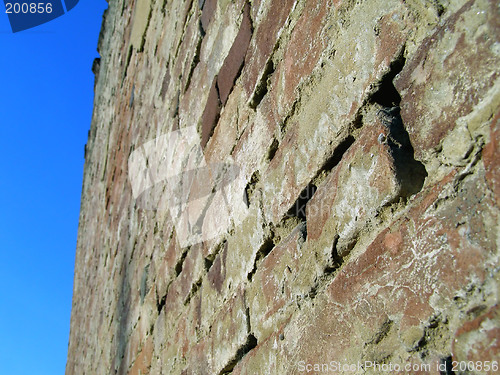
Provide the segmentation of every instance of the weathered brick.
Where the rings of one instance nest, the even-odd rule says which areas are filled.
[[[263,168],[267,164],[266,155],[272,142],[273,129],[268,122],[267,116],[259,110],[253,119],[243,128],[242,133],[237,142],[232,153],[234,160],[240,168],[240,172],[244,175],[247,182],[253,173],[260,168]]]
[[[304,266],[304,256],[302,249],[305,233],[305,224],[299,224],[281,243],[276,245],[258,266],[257,270],[253,276],[251,285],[248,292],[248,303],[250,310],[250,323],[253,331],[259,341],[263,341],[291,316],[293,310],[290,305],[294,306],[294,302],[297,292],[296,288],[297,280],[301,272],[300,268]]]
[[[244,118],[245,114],[244,110],[240,113],[237,109],[241,104],[241,88],[235,87],[234,89],[234,93],[225,106],[222,112],[217,126],[204,151],[204,154],[207,164],[226,162],[230,157],[231,152],[235,146],[238,138],[238,126],[245,121]]]
[[[249,6],[247,2],[243,9],[243,16],[239,31],[234,41],[232,46],[227,55],[217,77],[217,87],[218,87],[221,104],[225,105],[228,97],[231,91],[235,81],[241,70],[252,35],[252,27],[249,12]]]
[[[467,362],[472,361],[476,364],[484,365],[486,360],[492,361],[500,359],[500,345],[497,340],[500,334],[500,328],[498,324],[500,317],[499,307],[498,304],[489,309],[485,312],[474,319],[466,322],[455,332],[455,338],[453,342],[453,352],[455,356],[455,360],[461,362]],[[482,370],[486,374],[497,372],[492,370],[490,365],[490,371],[484,371],[484,366]],[[479,306],[479,308],[484,308],[484,306]],[[478,367],[477,372],[481,371]]]
[[[235,228],[235,235],[231,237],[228,241],[223,243],[213,261],[207,274],[203,279],[200,290],[201,296],[201,313],[204,318],[202,323],[202,327],[206,332],[224,300],[247,281],[247,277],[253,270],[256,255],[264,241],[264,234],[262,226],[261,215],[254,214],[259,208],[253,207],[245,220]]]
[[[254,25],[254,35],[245,59],[245,67],[243,77],[243,84],[247,93],[247,97],[250,97],[254,90],[259,79],[264,72],[265,65],[270,57],[278,38],[280,31],[283,27],[286,20],[296,0],[273,0],[268,3],[265,15],[262,20]]]
[[[265,340],[259,343],[255,349],[246,354],[233,370],[233,375],[272,374],[280,374],[288,373],[279,365],[283,364],[281,360],[287,360],[284,358],[280,358],[280,351],[276,348],[279,342],[279,336],[282,332],[282,328],[280,330],[274,333]]]
[[[144,35],[133,33],[142,50],[129,49],[134,12],[130,5],[110,8],[100,45],[101,62],[84,172],[67,375],[111,373],[192,374],[300,374],[300,363],[375,361],[417,365],[432,364],[431,370],[401,372],[440,374],[437,365],[450,359],[481,361],[498,359],[498,200],[498,94],[499,22],[494,0],[462,0],[458,2],[384,1],[251,1],[243,0],[151,2],[149,24]],[[205,164],[176,150],[177,156],[199,172],[184,174],[171,193],[158,183],[140,199],[133,199],[128,166],[130,153],[164,133],[196,125],[203,139]],[[201,243],[186,245],[185,236],[195,227],[214,236]],[[178,196],[190,200],[183,220],[168,209]],[[238,179],[228,173],[230,165],[238,167]],[[152,167],[143,177],[159,172]]]
[[[204,30],[206,31],[213,16],[216,11],[217,7],[217,0],[205,0],[202,9],[201,24]]]
[[[175,268],[182,256],[182,250],[179,245],[174,232],[172,239],[167,242],[165,250],[162,245],[155,251],[154,260],[155,273],[157,277],[155,281],[158,294],[158,297],[161,298],[166,295],[167,288],[176,275],[176,271]]]
[[[500,148],[500,114],[497,114],[492,121],[490,135],[490,141],[484,148],[482,153],[486,172],[486,177],[488,185],[493,192],[496,198],[496,203],[500,208],[500,164],[498,158],[497,153]]]
[[[222,288],[224,284],[226,276],[226,262],[228,247],[226,241],[222,246],[219,254],[217,254],[207,274],[208,285],[214,289],[220,294],[222,293]]]
[[[426,348],[430,351],[424,361],[417,355],[412,354],[424,334],[422,329],[413,340],[404,339],[409,330],[427,325],[435,328],[440,322],[432,323],[432,318],[453,305],[455,293],[468,287],[473,280],[484,280],[486,275],[482,267],[495,245],[491,242],[480,245],[477,239],[468,238],[468,229],[456,225],[454,221],[444,222],[439,219],[450,208],[463,206],[458,202],[436,208],[433,204],[453,181],[449,179],[420,195],[406,217],[398,220],[380,233],[363,253],[347,262],[335,276],[326,289],[327,294],[319,294],[312,303],[304,302],[300,313],[294,316],[283,329],[283,342],[272,336],[269,340],[273,345],[273,352],[268,348],[262,351],[277,358],[271,362],[263,362],[276,372],[289,373],[299,373],[297,364],[301,359],[305,363],[329,363],[333,360],[345,363],[356,363],[356,358],[382,363],[387,353],[399,353],[390,362],[401,364],[431,364],[434,372],[439,359],[451,352],[452,341],[443,341],[443,346]],[[256,366],[255,359],[259,354],[259,346],[244,359],[235,373],[245,373]],[[459,337],[482,322],[493,318],[493,313],[489,312],[456,332]],[[442,335],[451,335],[457,322],[443,324]],[[456,222],[467,223],[474,213],[468,210],[463,213],[466,217],[455,217]],[[483,336],[489,340],[496,334],[496,326]],[[480,202],[482,209],[492,210],[488,202]],[[474,196],[470,204],[477,204],[479,198]],[[460,193],[466,199],[468,189]],[[475,182],[471,180],[467,186],[474,186]],[[409,345],[403,350],[402,345]]]
[[[244,347],[248,340],[249,335],[248,328],[248,319],[244,291],[240,288],[236,293],[225,305],[217,315],[213,322],[209,336],[198,343],[193,349],[193,355],[187,353],[188,365],[184,372],[187,374],[210,373],[219,373],[231,363],[240,348]],[[202,370],[200,364],[206,364]]]
[[[389,54],[375,66],[375,59],[369,58],[382,46],[374,33],[364,38],[356,38],[359,44],[355,45],[343,39],[338,42],[346,45],[335,45],[335,48],[342,48],[343,53],[335,53],[325,65],[321,74],[308,95],[304,95],[299,109],[287,122],[287,131],[266,174],[264,201],[268,208],[267,219],[274,222],[281,219],[283,214],[288,210],[300,193],[321,169],[337,148],[347,137],[347,129],[359,120],[358,113],[362,105],[373,93],[383,76],[389,72],[391,63],[398,57],[401,46],[388,50]],[[287,116],[288,110],[279,99],[278,81],[274,81],[271,87],[274,91],[278,120]],[[359,34],[359,28],[365,26],[353,22],[343,33]],[[370,63],[370,74],[360,74],[366,67],[360,65],[362,61]],[[395,32],[394,43],[401,44],[404,38]],[[345,101],[340,98],[348,91],[350,100]],[[355,13],[367,11],[362,5]],[[373,27],[377,27],[377,21],[372,21]]]
[[[128,374],[133,375],[144,375],[149,374],[149,369],[151,366],[151,362],[154,348],[153,343],[152,336],[148,337],[134,363],[128,373]]]
[[[264,225],[260,208],[257,206],[252,206],[247,217],[235,228],[234,236],[231,236],[227,241],[227,254],[224,254],[224,268],[225,270],[223,284],[224,290],[236,287],[244,282],[253,269],[257,253],[264,243],[266,239],[264,229]]]
[[[181,294],[184,301],[191,296],[190,294],[202,275],[204,262],[203,261],[203,256],[201,244],[196,244],[189,249],[182,265],[182,270],[178,277],[180,281],[181,285]]]
[[[396,87],[401,94],[401,115],[411,137],[417,160],[430,156],[430,152],[437,147],[446,134],[453,128],[457,119],[471,112],[473,108],[495,83],[498,78],[498,72],[495,67],[499,65],[500,57],[493,52],[493,45],[499,42],[500,34],[496,32],[488,33],[486,29],[495,30],[497,21],[493,15],[496,4],[493,0],[488,3],[489,10],[483,10],[475,1],[469,1],[459,10],[448,17],[447,21],[423,41],[418,51],[406,64],[395,83]],[[479,25],[488,25],[481,29]],[[475,85],[469,85],[473,80]]]
[[[208,66],[204,61],[200,61],[194,70],[191,79],[191,83],[185,94],[181,96],[178,109],[179,115],[179,127],[182,128],[189,126],[196,126],[202,118],[207,107],[209,95],[212,95],[210,99],[212,104],[212,109],[217,108],[218,98],[215,86],[214,76],[208,75]],[[217,116],[212,115],[212,119]]]
[[[381,300],[383,294],[389,292],[398,297],[390,302],[404,313],[401,326],[417,324],[432,314],[431,296],[438,294],[440,299],[449,301],[453,296],[453,292],[466,286],[472,276],[484,278],[482,263],[485,256],[481,247],[464,237],[465,231],[455,227],[455,223],[436,222],[439,211],[434,213],[431,207],[419,207],[407,215],[410,221],[402,220],[380,234],[377,238],[357,260],[341,271],[330,287],[333,299],[340,303],[346,303],[345,299],[364,293],[375,302]],[[398,270],[397,289],[389,288],[370,291],[371,279],[370,274],[377,275],[375,283],[382,286],[385,278],[390,277],[391,270]],[[343,291],[350,290],[350,297]],[[456,217],[455,221],[460,222],[461,218]],[[364,280],[360,284],[355,280]],[[389,273],[381,272],[384,268]],[[467,242],[467,248],[462,245]]]
[[[283,106],[288,107],[296,100],[296,88],[302,79],[308,78],[319,59],[326,46],[322,30],[331,5],[329,1],[319,0],[311,1],[304,9],[300,17],[291,34],[284,56],[283,62],[277,70],[277,75],[283,74],[282,81],[284,86],[282,100],[284,101]]]
[[[337,252],[344,254],[349,245],[365,225],[367,221],[375,217],[383,206],[393,202],[399,195],[401,187],[396,174],[396,166],[389,146],[386,140],[390,135],[386,127],[378,121],[364,127],[360,136],[344,155],[341,161],[318,189],[312,199],[307,203],[306,210],[308,240],[313,241],[319,238],[326,226],[331,243],[337,237]]]

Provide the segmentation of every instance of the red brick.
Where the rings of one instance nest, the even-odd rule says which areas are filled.
[[[487,26],[493,31],[496,26],[495,12],[497,5],[495,1],[489,2],[490,10],[483,12],[470,11],[475,1],[468,1],[462,8],[450,16],[447,21],[423,41],[415,56],[407,62],[400,75],[395,81],[396,87],[401,94],[401,115],[411,137],[417,159],[422,159],[427,152],[437,147],[446,134],[454,127],[457,119],[470,113],[494,84],[499,74],[496,68],[500,63],[499,57],[495,55],[491,48],[495,42],[498,42],[499,34],[491,34],[490,39],[480,36],[475,39],[467,39],[463,30],[465,22],[473,22],[472,19],[487,14]],[[448,40],[455,37],[459,37],[455,47],[449,52]]]
[[[184,297],[182,289],[182,284],[179,278],[176,278],[170,285],[166,296],[164,308],[165,310],[165,314],[168,319],[176,318],[180,310],[183,305]],[[172,321],[170,324],[174,323]]]
[[[153,342],[151,335],[146,340],[143,346],[141,351],[137,357],[132,367],[128,373],[130,375],[144,375],[149,374],[149,370],[151,363],[153,352],[154,347]]]
[[[455,356],[454,360],[461,361],[472,361],[476,363],[481,362],[488,361],[500,361],[500,343],[498,339],[500,336],[500,327],[497,325],[500,320],[500,306],[497,304],[473,320],[465,322],[455,333],[455,340],[453,340],[453,352]],[[495,371],[489,371],[491,374],[495,373]]]
[[[187,357],[189,361],[188,366],[182,371],[181,375],[208,375],[213,373],[210,371],[209,356],[209,352],[210,344],[209,340],[202,340],[201,342],[195,345],[189,353]]]
[[[331,6],[330,1],[320,0],[315,0],[308,2],[293,30],[285,52],[283,62],[277,70],[277,76],[282,69],[284,76],[284,101],[283,105],[288,108],[295,101],[296,95],[295,89],[303,78],[307,78],[311,73],[325,47],[325,42],[322,31],[328,13],[327,12]]]
[[[222,293],[222,287],[223,287],[226,275],[226,268],[227,246],[227,242],[226,242],[220,252],[216,257],[207,275],[208,283],[209,281],[209,286],[216,290],[219,294]]]
[[[203,270],[203,262],[201,244],[195,244],[187,250],[187,254],[182,264],[182,271],[174,282],[171,287],[173,293],[177,293],[182,303],[187,300],[195,284],[201,278],[201,274]],[[171,302],[170,301],[167,294],[167,303]],[[178,300],[177,303],[181,303]],[[169,294],[171,293],[169,289]]]
[[[211,20],[217,8],[217,0],[205,0],[203,6],[202,10],[201,23],[204,31],[206,31],[207,30]]]
[[[455,221],[470,220],[474,215],[473,209],[467,209],[462,216],[446,221],[439,220],[440,215],[448,216],[446,210],[453,211],[458,207],[466,207],[462,201],[455,202],[441,212],[432,214],[426,212],[432,211],[430,203],[422,198],[423,206],[416,207],[408,213],[407,218],[398,221],[382,232],[359,258],[342,269],[329,288],[333,301],[355,307],[355,299],[364,298],[370,306],[370,312],[379,309],[388,313],[392,311],[401,311],[403,315],[401,322],[401,328],[411,325],[418,325],[432,315],[433,311],[430,301],[431,295],[438,295],[441,299],[450,301],[456,291],[466,286],[474,276],[484,280],[485,274],[483,266],[486,257],[494,245],[493,241],[480,243],[469,237],[466,228],[458,229]],[[479,197],[471,202],[476,210],[487,208],[488,202],[478,203]],[[385,286],[371,291],[373,285]],[[437,191],[430,193],[431,197],[437,198]],[[485,235],[479,231],[477,237]],[[389,305],[382,301],[390,301]]]
[[[240,87],[234,87],[233,93],[227,102],[212,136],[209,141],[204,151],[205,160],[207,164],[223,163],[228,161],[228,155],[230,155],[234,148],[238,138],[240,129],[248,120],[249,111],[241,108],[240,109],[242,88]]]
[[[252,34],[252,27],[249,12],[249,6],[246,2],[243,11],[243,17],[239,31],[226,57],[217,77],[217,84],[219,91],[220,100],[223,106],[226,104],[229,95],[242,67]]]
[[[382,65],[388,68],[390,64],[400,52],[405,40],[405,35],[401,29],[406,26],[407,21],[403,23],[401,19],[395,20],[393,17],[399,13],[393,12],[382,17],[378,23],[378,28],[379,28],[377,41],[375,65],[377,67]]]
[[[292,349],[292,357],[315,363],[327,363],[331,360],[344,360],[357,351],[362,355],[388,319],[394,322],[391,330],[396,341],[410,329],[424,326],[444,308],[454,304],[453,299],[458,291],[466,290],[472,279],[481,284],[486,277],[485,266],[489,255],[495,253],[496,246],[493,240],[479,245],[476,238],[469,238],[477,225],[469,223],[476,210],[489,210],[491,203],[479,197],[467,198],[467,191],[475,185],[474,180],[460,193],[457,201],[450,202],[435,209],[433,204],[450,183],[448,179],[443,183],[418,195],[414,207],[402,218],[393,223],[376,237],[363,253],[344,264],[326,290],[327,296],[319,295],[310,310],[301,311],[304,317],[290,322],[285,330],[285,342],[288,331],[300,333],[292,341],[298,345]],[[489,312],[476,321],[466,324],[456,332],[458,338],[470,331],[475,331],[487,319],[494,319],[498,313]],[[450,217],[448,210],[455,212],[458,207],[464,207],[463,217]],[[484,335],[492,343],[493,337],[498,336],[498,331],[495,327]],[[439,352],[433,352],[431,347],[427,361],[435,362]],[[463,204],[470,198],[473,209]],[[483,347],[481,343],[475,341],[480,354]],[[491,350],[495,353],[499,350],[494,343]],[[416,364],[419,360],[410,356],[409,360]],[[457,222],[466,222],[465,227],[460,228]],[[449,341],[447,351],[453,352]],[[477,237],[485,234],[480,229]],[[440,306],[439,311],[434,310],[435,305]]]
[[[295,0],[271,0],[268,4],[268,10],[264,19],[258,24],[254,25],[254,35],[245,59],[245,66],[243,78],[244,86],[249,98],[253,92],[259,78],[263,72],[267,62],[270,57],[276,43],[280,29],[282,28],[294,4]]]
[[[220,114],[221,106],[218,90],[216,85],[216,79],[214,79],[210,88],[209,94],[202,117],[201,122],[201,146],[204,148],[212,134],[213,130],[215,127]]]

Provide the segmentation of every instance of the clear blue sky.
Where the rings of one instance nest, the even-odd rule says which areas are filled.
[[[0,222],[0,374],[17,375],[49,375],[64,374],[68,344],[74,265],[84,157],[84,146],[90,126],[93,103],[93,76],[91,69],[93,59],[98,56],[96,49],[103,11],[108,5],[105,0],[81,0],[75,8],[61,17],[32,29],[13,34],[2,1],[0,7],[0,75]]]

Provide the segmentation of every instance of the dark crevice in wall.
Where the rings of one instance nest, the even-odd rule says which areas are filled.
[[[378,344],[386,337],[387,337],[394,323],[391,319],[386,319],[382,324],[380,328],[376,333],[372,339],[365,343],[365,346],[373,345],[377,345]]]
[[[405,64],[406,60],[404,56],[404,52],[405,48],[403,47],[395,60],[391,62],[388,72],[382,76],[380,83],[375,87],[377,87],[376,91],[372,93],[368,99],[368,102],[376,103],[384,107],[388,107],[399,106],[401,100],[401,96],[394,86],[393,81],[397,74],[401,72]]]
[[[332,154],[324,163],[320,168],[317,173],[316,177],[323,173],[327,173],[331,171],[334,167],[338,165],[342,159],[344,155],[349,149],[356,139],[351,135],[349,135],[336,147]]]
[[[187,296],[185,302],[184,300],[184,305],[188,305],[193,297],[194,297],[200,288],[202,284],[202,277],[200,277],[196,282],[192,284],[191,289]]]
[[[318,294],[320,290],[322,285],[326,283],[330,278],[328,276],[330,275],[327,273],[323,273],[323,274],[316,278],[315,282],[304,297],[309,299],[314,300]]]
[[[184,261],[190,248],[189,247],[182,253],[181,257],[177,263],[176,262],[175,269],[176,277],[178,277],[182,271]]]
[[[422,189],[425,179],[428,175],[425,166],[414,158],[414,150],[410,140],[409,135],[404,126],[401,118],[399,105],[394,107],[385,107],[377,112],[382,122],[388,129],[388,136],[380,141],[389,144],[396,168],[396,175],[401,185],[401,191],[400,195],[404,198],[410,197],[418,192]]]
[[[204,267],[207,273],[211,268],[215,260],[216,256],[220,253],[222,249],[227,247],[227,242],[228,241],[224,240],[217,245],[212,253],[208,255],[204,258]]]
[[[267,238],[266,238],[256,254],[252,271],[247,275],[247,280],[251,281],[257,269],[257,264],[271,252],[275,245],[273,238],[273,235],[272,235]]]
[[[484,139],[481,137],[477,137],[475,141],[474,145],[465,157],[468,161],[467,165],[463,169],[458,172],[454,178],[453,185],[454,190],[458,192],[465,178],[473,173],[473,167],[480,161],[482,157],[482,153],[484,145]],[[439,205],[440,199],[435,202]]]
[[[133,84],[132,87],[131,93],[129,101],[129,107],[132,108],[134,103],[135,97],[135,84]]]
[[[314,300],[319,293],[328,285],[329,285],[336,276],[338,272],[341,268],[345,262],[345,256],[341,255],[338,249],[339,239],[340,239],[339,235],[335,235],[332,244],[332,248],[330,256],[328,263],[321,274],[316,278],[314,283],[308,292],[302,297],[310,300]],[[353,247],[357,241],[353,241],[352,245]],[[300,303],[299,306],[300,309]]]
[[[177,122],[174,123],[172,131],[179,129],[178,128],[178,119],[179,113],[180,95],[180,90],[177,90],[177,92],[174,98],[173,105],[174,111],[172,116],[173,118],[177,118]]]
[[[163,0],[162,6],[161,9],[162,13],[165,13],[166,6],[168,2],[168,0]]]
[[[245,188],[245,193],[244,200],[247,206],[247,209],[250,205],[250,200],[252,197],[255,190],[256,185],[259,181],[260,179],[260,175],[258,171],[255,171],[252,175],[249,182],[248,183]]]
[[[271,77],[275,71],[274,61],[270,58],[267,62],[265,66],[264,71],[260,80],[256,86],[255,90],[250,100],[249,105],[254,111],[261,102],[267,93],[270,82]]]
[[[146,36],[149,28],[150,22],[152,16],[152,12],[154,4],[154,2],[152,2],[150,6],[150,8],[149,12],[145,29],[141,39],[141,44],[139,49],[138,52],[144,52],[144,48],[146,40]]]
[[[219,375],[230,374],[233,370],[237,363],[249,352],[256,347],[258,343],[256,338],[253,334],[249,334],[246,341],[244,345],[239,348],[234,358],[230,362],[230,363],[223,368],[219,373]]]
[[[258,344],[257,338],[251,333],[250,316],[250,311],[248,307],[245,310],[247,330],[249,332],[246,340],[244,344],[238,348],[237,352],[234,356],[229,362],[219,373],[219,375],[228,374],[232,373],[233,369],[242,358],[249,352],[255,348]]]
[[[306,220],[306,206],[308,202],[313,196],[317,189],[316,185],[310,183],[302,190],[299,196],[295,202],[286,214],[286,217],[296,217],[304,221]]]
[[[156,308],[157,307],[158,314],[160,314],[161,310],[164,308],[166,301],[167,293],[166,293],[161,297],[157,300]]]
[[[197,43],[195,48],[195,52],[193,58],[188,74],[185,87],[183,91],[186,92],[189,88],[194,71],[200,61],[201,52],[201,48],[203,39],[203,35],[200,35],[202,36],[198,38]]]
[[[452,338],[448,336],[450,335],[447,318],[440,315],[432,317],[424,328],[424,331],[422,336],[414,348],[411,349],[410,352],[418,353],[423,361],[426,361],[431,354],[436,351],[436,347],[440,347],[439,342],[446,341]]]
[[[356,113],[351,126],[351,132],[357,130],[355,129],[360,129],[363,125],[363,114],[362,112],[363,106],[361,106]]]
[[[250,310],[248,306],[246,309],[246,318],[247,330],[248,332],[252,332],[251,327],[250,314]],[[245,295],[245,305],[247,304],[246,299],[246,292]]]
[[[123,17],[125,9],[126,9],[127,5],[128,5],[130,4],[126,1],[123,1],[121,11],[121,17]]]
[[[142,305],[144,303],[144,299],[148,291],[148,287],[147,282],[149,274],[149,270],[150,266],[149,264],[145,266],[142,274],[140,286],[140,300]]]
[[[368,102],[377,104],[381,107],[377,113],[383,125],[388,129],[388,133],[387,137],[382,136],[378,142],[385,142],[389,145],[396,167],[396,175],[401,185],[400,197],[406,198],[417,193],[422,189],[427,173],[425,166],[414,158],[414,150],[408,133],[403,123],[400,111],[401,96],[395,87],[393,81],[396,76],[402,71],[406,61],[404,55],[404,46],[398,56],[390,65],[390,69],[382,78],[375,92],[368,98]]]
[[[288,126],[289,120],[293,118],[295,114],[298,110],[300,106],[300,100],[295,100],[293,103],[291,108],[289,112],[285,117],[280,125],[280,127],[281,135],[284,136],[287,130]]]
[[[128,69],[131,59],[132,55],[134,50],[132,45],[131,45],[127,54],[127,56],[125,62],[124,68],[122,76],[121,87],[123,87],[123,84],[127,75]]]
[[[332,244],[331,257],[327,266],[324,271],[326,274],[330,274],[334,272],[341,267],[344,262],[344,261],[343,257],[341,257],[338,251],[337,247],[339,239],[339,235],[335,235],[334,239]]]
[[[439,371],[440,375],[451,375],[456,373],[453,369],[453,363],[452,356],[450,355],[448,356],[440,359],[440,369]]]
[[[214,253],[204,258],[204,268],[206,272],[208,272],[212,266],[216,256],[216,254]]]
[[[446,10],[446,9],[443,4],[441,4],[439,0],[432,0],[432,3],[436,11],[436,15],[439,17],[441,17]]]
[[[94,78],[94,93],[98,81],[100,68],[101,62],[101,58],[99,57],[97,58],[95,58],[92,64],[92,68],[91,69],[95,77]]]
[[[279,147],[279,143],[277,139],[275,138],[274,138],[268,150],[267,157],[268,162],[272,161]]]

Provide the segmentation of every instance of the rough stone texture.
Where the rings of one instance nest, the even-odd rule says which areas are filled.
[[[500,361],[499,271],[500,217],[500,21],[497,2],[490,0],[419,1],[289,0],[121,1],[111,2],[104,16],[98,47],[101,56],[96,69],[94,114],[87,144],[76,260],[71,328],[66,374],[195,374],[410,373],[450,374],[453,363],[475,363],[469,374],[495,373],[492,361]],[[197,131],[202,155],[193,154],[194,147],[155,150],[155,155],[174,154],[188,173],[171,191],[160,184],[136,197],[133,192],[130,156],[148,142],[191,126]],[[190,199],[187,219],[181,223],[173,219],[173,190]],[[212,234],[202,241],[182,246],[185,228]],[[153,160],[146,160],[143,185],[158,175]]]

